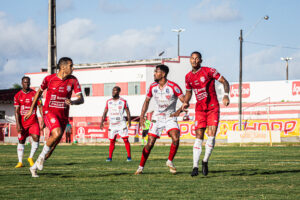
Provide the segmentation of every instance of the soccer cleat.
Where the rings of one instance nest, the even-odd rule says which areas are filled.
[[[199,172],[198,174],[198,168],[196,167],[194,168],[193,169],[193,170],[191,174],[192,178],[194,176],[198,176]]]
[[[106,162],[112,162],[112,158],[107,158]]]
[[[37,169],[41,171],[42,169],[43,171],[43,167],[44,161],[45,159],[42,157],[40,155],[36,161],[36,165]]]
[[[131,162],[132,161],[131,157],[127,157],[127,162]]]
[[[34,164],[34,162],[32,158],[28,158],[27,160],[29,163],[31,168]]]
[[[202,161],[202,174],[205,176],[207,176],[208,172],[208,162],[206,162]]]
[[[175,167],[173,163],[173,162],[168,160],[166,163],[166,166],[168,166],[170,170],[170,171],[172,174],[176,174],[176,172],[177,172]]]
[[[139,167],[135,173],[135,175],[138,175],[143,173],[143,168]]]
[[[18,163],[15,167],[15,168],[19,168],[24,167],[23,163],[22,162],[18,162]]]
[[[37,169],[32,169],[30,166],[30,171],[32,175],[33,178],[35,178],[39,177],[37,173]]]

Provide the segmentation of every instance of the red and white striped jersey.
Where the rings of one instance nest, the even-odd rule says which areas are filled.
[[[112,98],[108,100],[107,100],[105,109],[108,109],[108,114],[110,125],[110,126],[114,126],[123,125],[126,120],[124,114],[125,109],[128,108],[128,105],[126,100],[120,97],[116,100]]]
[[[153,115],[154,116],[162,114],[164,114],[167,116],[176,111],[176,105],[178,97],[182,96],[183,94],[181,89],[177,84],[173,82],[168,80],[166,84],[165,84],[162,89],[157,82],[152,83],[149,88],[147,94],[147,98],[151,98],[153,97],[155,101],[155,109]]]

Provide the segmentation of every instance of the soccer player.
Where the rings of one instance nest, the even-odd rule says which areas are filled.
[[[44,161],[49,158],[51,154],[54,150],[56,146],[59,142],[64,132],[65,128],[68,123],[69,109],[71,105],[78,105],[83,103],[84,101],[79,83],[76,77],[72,75],[73,69],[73,62],[71,58],[66,57],[62,57],[58,63],[58,73],[46,76],[43,81],[38,91],[35,96],[29,112],[26,114],[25,119],[30,117],[36,105],[37,100],[39,99],[43,92],[47,89],[45,104],[43,108],[44,116],[44,120],[46,125],[50,131],[50,136],[47,141],[41,153],[38,158],[34,164],[30,169],[33,177],[38,177],[37,170],[42,170],[44,165]],[[75,100],[71,100],[72,93],[73,89],[77,98]]]
[[[151,122],[148,120],[146,116],[145,115],[144,122],[145,120],[144,125],[144,127],[142,133],[142,145],[144,145],[145,141],[147,141],[145,138],[147,137],[149,130]]]
[[[121,97],[120,96],[121,88],[117,86],[115,86],[112,91],[112,98],[108,100],[107,100],[105,109],[104,110],[101,123],[100,124],[100,129],[103,129],[104,123],[104,121],[108,112],[109,120],[109,133],[108,137],[110,141],[109,152],[109,156],[106,161],[111,163],[112,159],[113,153],[115,146],[116,139],[118,135],[123,139],[127,153],[127,161],[130,162],[131,160],[131,151],[130,144],[128,138],[129,138],[128,133],[128,129],[126,124],[126,120],[124,116],[124,111],[126,111],[128,120],[128,127],[132,126],[131,125],[131,118],[129,108],[126,100]]]
[[[208,173],[208,161],[214,147],[215,143],[215,138],[217,130],[219,120],[219,116],[220,110],[215,89],[215,80],[217,80],[223,84],[225,93],[223,99],[223,105],[228,106],[230,102],[228,97],[229,93],[229,84],[227,80],[216,71],[216,69],[207,67],[201,66],[202,60],[202,55],[196,51],[191,54],[190,61],[192,67],[192,71],[188,73],[185,77],[186,89],[186,93],[184,103],[182,106],[182,109],[186,109],[189,105],[190,100],[192,95],[192,89],[194,92],[197,100],[195,110],[195,121],[196,137],[193,149],[193,170],[191,176],[198,176],[198,164],[202,149],[202,144],[205,130],[207,129],[207,134],[208,138],[206,142],[205,149],[205,154],[202,163],[202,172],[205,177]]]
[[[181,89],[177,84],[173,82],[168,80],[167,77],[169,70],[168,66],[164,65],[157,65],[154,74],[154,78],[155,82],[151,84],[148,90],[146,98],[143,105],[140,117],[140,126],[144,126],[144,116],[148,109],[149,104],[152,97],[154,98],[156,106],[152,118],[152,120],[148,134],[148,141],[147,145],[143,149],[140,164],[135,174],[136,175],[143,173],[144,166],[153,147],[155,143],[157,138],[161,138],[160,137],[164,128],[172,140],[169,156],[166,164],[169,168],[171,173],[176,174],[176,169],[173,163],[173,160],[179,146],[180,132],[176,117],[172,117],[175,110],[178,97],[184,103],[184,96]]]
[[[18,134],[18,138],[19,142],[17,146],[17,152],[19,163],[14,167],[17,168],[24,167],[22,160],[23,160],[24,150],[26,138],[30,135],[32,138],[31,147],[31,151],[29,157],[27,159],[31,167],[34,164],[33,157],[35,153],[39,146],[40,132],[40,128],[36,113],[36,106],[34,109],[32,114],[30,118],[28,118],[25,122],[24,117],[29,110],[36,92],[30,88],[30,78],[25,75],[22,79],[22,89],[14,97],[15,116],[16,122],[16,126]],[[39,98],[38,105],[41,116],[43,117],[42,102]],[[42,120],[42,128],[44,128],[44,123]]]

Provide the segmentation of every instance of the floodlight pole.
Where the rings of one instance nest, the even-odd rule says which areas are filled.
[[[182,28],[178,28],[180,29],[172,29],[173,32],[177,32],[177,36],[178,42],[177,40],[178,46],[177,50],[178,52],[178,58],[180,55],[180,33],[186,30]]]
[[[293,59],[291,57],[287,57],[285,58],[281,58],[281,60],[286,61],[286,80],[288,80],[288,64],[289,60]]]
[[[56,66],[57,60],[57,49],[56,30],[56,0],[49,0],[48,19],[48,74],[52,74],[55,73]]]

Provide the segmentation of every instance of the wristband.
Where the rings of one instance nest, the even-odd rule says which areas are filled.
[[[228,96],[229,96],[229,93],[224,93],[224,97],[225,95]]]

